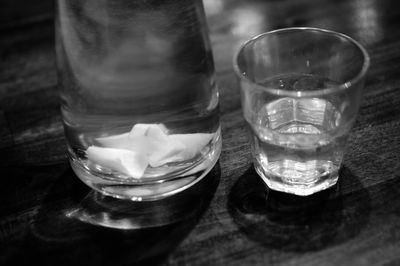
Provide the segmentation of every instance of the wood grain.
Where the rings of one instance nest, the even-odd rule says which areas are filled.
[[[33,2],[25,6],[3,1],[8,9],[1,9],[2,23],[0,30],[0,163],[1,175],[0,196],[0,265],[154,265],[400,265],[400,30],[400,3],[393,0],[321,1],[301,0],[264,1],[258,0],[204,0],[206,8],[221,98],[221,120],[223,135],[223,150],[218,165],[202,182],[181,194],[156,203],[134,204],[112,200],[93,193],[75,177],[66,160],[64,138],[58,104],[54,47],[54,36],[51,1],[43,1],[39,7]],[[364,91],[364,100],[355,126],[352,131],[339,185],[331,189],[309,198],[301,198],[268,191],[252,168],[247,134],[241,112],[238,85],[232,70],[232,57],[240,43],[252,36],[261,32],[288,26],[306,26],[321,27],[345,33],[360,41],[367,49],[371,57],[371,65]],[[124,226],[134,229],[124,231]]]

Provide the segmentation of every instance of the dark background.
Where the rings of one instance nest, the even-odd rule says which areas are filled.
[[[393,0],[356,0],[352,1],[304,0],[259,1],[255,0],[205,0],[221,98],[221,122],[223,134],[223,150],[218,164],[202,182],[183,193],[160,202],[137,204],[122,202],[102,197],[92,192],[75,177],[66,160],[64,138],[58,104],[54,48],[53,2],[46,0],[0,0],[0,251],[0,265],[141,265],[400,265],[400,29],[400,3]],[[345,33],[359,41],[365,46],[371,57],[371,67],[367,77],[363,103],[355,126],[352,130],[339,184],[331,189],[308,198],[299,198],[269,191],[255,174],[250,161],[250,151],[244,121],[241,115],[238,87],[232,69],[232,55],[242,41],[261,32],[288,26],[307,26],[320,27]]]

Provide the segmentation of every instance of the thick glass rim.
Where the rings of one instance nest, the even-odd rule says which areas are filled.
[[[370,63],[370,58],[365,48],[358,42],[352,38],[342,33],[324,29],[312,27],[291,27],[289,28],[283,28],[270,31],[259,34],[246,41],[239,47],[234,56],[233,63],[234,70],[236,74],[241,80],[252,84],[257,89],[263,90],[275,95],[295,97],[310,97],[329,94],[348,89],[361,80],[367,73]],[[267,36],[283,32],[294,32],[299,31],[316,32],[321,34],[330,35],[347,40],[348,42],[352,44],[362,52],[364,60],[362,66],[356,75],[351,79],[332,87],[310,91],[292,91],[272,88],[263,86],[253,81],[244,75],[238,64],[238,59],[244,48]]]

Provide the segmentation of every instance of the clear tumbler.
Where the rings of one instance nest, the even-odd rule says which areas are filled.
[[[309,195],[334,185],[338,179],[338,171],[341,166],[347,139],[360,105],[364,80],[369,64],[369,58],[365,49],[358,43],[346,35],[326,30],[313,28],[288,28],[262,34],[246,42],[239,51],[235,59],[235,70],[240,80],[243,112],[251,132],[252,148],[255,169],[265,182],[271,189],[299,195]]]

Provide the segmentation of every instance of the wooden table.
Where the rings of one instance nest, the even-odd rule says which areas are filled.
[[[245,0],[205,0],[221,96],[221,119],[223,134],[223,150],[218,164],[202,182],[183,193],[159,202],[137,204],[125,203],[102,197],[92,192],[75,177],[66,159],[64,139],[57,98],[52,1],[2,1],[0,7],[2,18],[0,35],[0,265],[282,265],[400,265],[400,3],[393,0],[330,1],[326,0],[267,1]],[[371,65],[364,92],[364,99],[356,125],[352,131],[339,184],[332,189],[308,198],[296,198],[267,190],[252,168],[245,123],[241,115],[238,86],[232,70],[232,56],[239,43],[255,34],[274,29],[288,26],[309,26],[326,28],[350,35],[365,45],[371,57]]]

